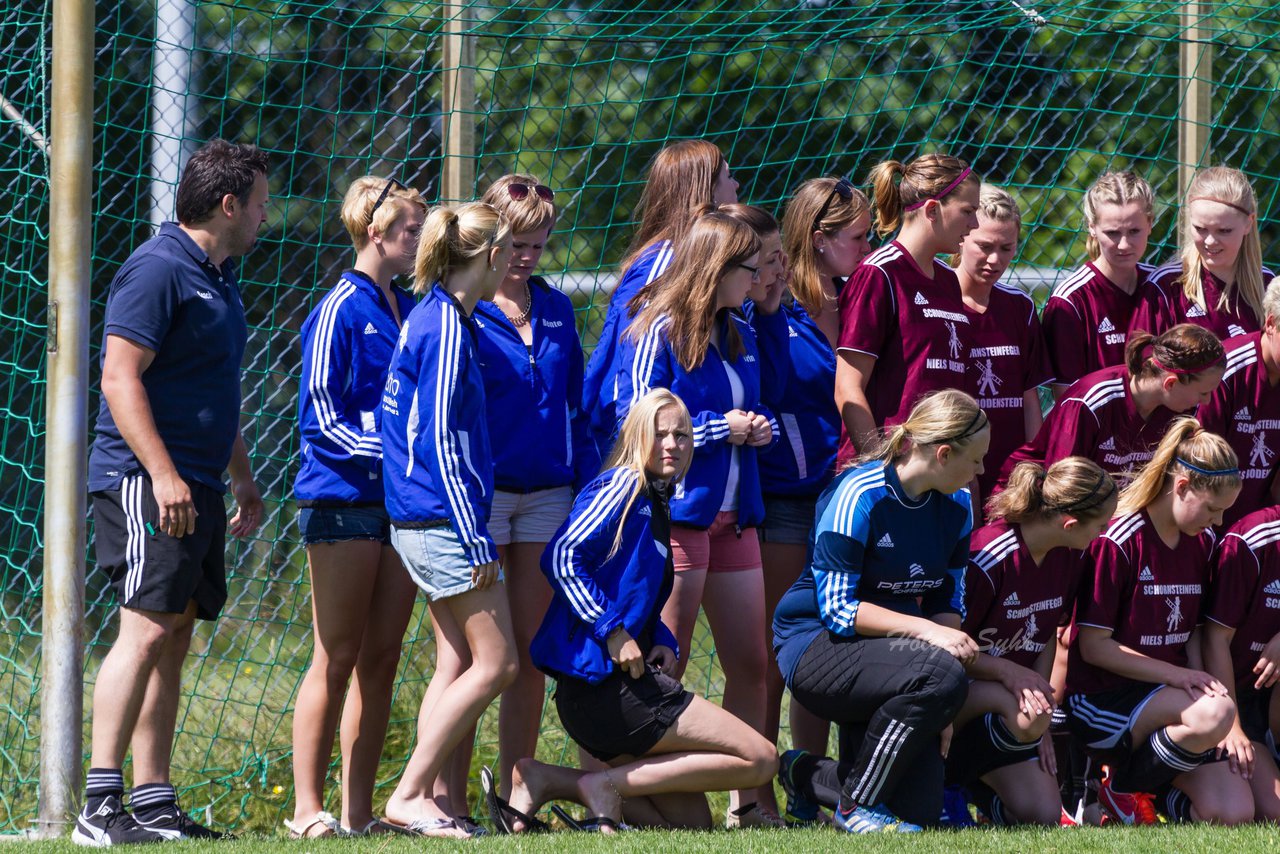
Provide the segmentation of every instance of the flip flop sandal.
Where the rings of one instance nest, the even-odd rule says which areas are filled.
[[[470,838],[470,834],[452,818],[430,818],[426,819],[417,819],[403,826],[402,832],[409,835],[431,838],[461,839]],[[463,835],[446,832],[448,831],[460,831]]]
[[[488,835],[488,830],[479,824],[474,816],[455,816],[455,823],[460,827],[466,831],[473,837],[484,836]]]
[[[285,819],[282,823],[288,832],[290,839],[323,838],[340,834],[342,830],[341,826],[337,819],[326,811],[319,811],[309,822],[303,823]],[[315,834],[309,832],[318,825],[324,828],[323,832]]]
[[[341,828],[337,834],[340,836],[351,838],[390,834],[406,835],[405,828],[375,816],[361,828]]]
[[[571,830],[585,832],[598,832],[603,828],[618,832],[631,830],[630,826],[622,822],[618,822],[607,816],[593,816],[585,818],[580,821],[575,819],[565,810],[557,804],[553,804],[550,808],[551,813]]]
[[[480,769],[480,782],[490,820],[493,824],[496,833],[503,835],[515,834],[508,819],[514,819],[523,823],[524,828],[520,833],[540,833],[550,831],[550,826],[545,822],[533,816],[528,815],[512,806],[498,795],[493,773],[487,766]]]

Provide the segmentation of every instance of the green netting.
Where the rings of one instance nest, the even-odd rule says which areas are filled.
[[[614,266],[624,252],[645,164],[668,140],[703,135],[727,152],[745,200],[777,209],[793,187],[808,177],[835,172],[861,177],[875,161],[942,148],[965,157],[1018,198],[1028,219],[1017,267],[1043,286],[1081,260],[1080,196],[1103,169],[1133,167],[1148,176],[1164,203],[1150,257],[1167,257],[1176,203],[1181,3],[810,0],[789,3],[691,2],[557,2],[523,5],[470,3],[460,13],[475,44],[475,160],[479,186],[511,169],[532,170],[556,188],[563,213],[542,267],[576,298],[586,346],[593,340]],[[231,600],[221,622],[200,628],[188,666],[174,774],[187,804],[225,827],[271,828],[290,810],[290,707],[309,655],[309,598],[290,489],[297,446],[294,417],[300,357],[297,332],[310,307],[350,258],[337,215],[346,182],[365,171],[397,176],[438,198],[442,163],[442,10],[437,4],[229,0],[186,4],[187,26],[157,25],[156,2],[97,3],[93,274],[95,365],[103,295],[116,268],[152,228],[151,178],[173,183],[178,165],[166,142],[190,148],[214,134],[256,143],[271,152],[273,205],[267,232],[242,269],[251,333],[245,370],[245,431],[270,514],[256,540],[230,548]],[[48,161],[31,131],[48,134],[50,7],[35,0],[19,0],[0,11],[0,43],[9,45],[0,74],[0,184],[3,254],[0,474],[0,543],[0,832],[20,831],[34,816],[38,773],[44,321],[48,220]],[[1272,46],[1280,15],[1271,3],[1222,2],[1205,26],[1215,51],[1210,160],[1240,166],[1254,178],[1262,208],[1265,255],[1279,261],[1271,217],[1280,187],[1275,101],[1280,65]],[[429,626],[418,614],[408,634],[381,785],[396,779],[434,656]],[[113,601],[91,561],[88,581],[86,695],[114,632]],[[690,682],[717,698],[721,678],[706,636],[700,634]],[[548,710],[541,749],[548,758],[563,755],[566,740]],[[481,725],[477,753],[492,759],[494,714]],[[181,105],[177,115],[153,113],[166,99]]]

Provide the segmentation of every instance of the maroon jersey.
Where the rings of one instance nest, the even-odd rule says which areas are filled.
[[[1199,621],[1215,537],[1210,530],[1193,537],[1183,534],[1175,548],[1170,548],[1160,538],[1145,510],[1116,518],[1103,536],[1097,539],[1086,552],[1084,572],[1076,608],[1075,623],[1077,628],[1086,626],[1110,630],[1115,641],[1148,657],[1183,667],[1187,666],[1186,644]],[[1087,693],[1124,687],[1133,680],[1090,665],[1080,656],[1078,641],[1073,637],[1068,656],[1067,693]]]
[[[1214,557],[1213,575],[1204,608],[1205,618],[1235,630],[1230,649],[1237,688],[1252,686],[1257,677],[1252,671],[1265,644],[1280,631],[1280,507],[1272,506],[1249,514],[1232,527],[1224,537]]]
[[[965,586],[966,614],[962,629],[977,641],[982,652],[1032,669],[1041,651],[1055,641],[1056,629],[1068,620],[1079,582],[1082,563],[1080,552],[1065,548],[1051,549],[1037,567],[1022,537],[1019,525],[996,521],[973,533]]]
[[[903,246],[893,241],[866,257],[839,293],[841,328],[837,350],[851,350],[877,357],[866,391],[871,413],[878,428],[904,422],[915,402],[926,392],[950,388],[964,388],[970,321],[964,310],[957,276],[948,266],[934,259],[931,279],[926,277]],[[855,455],[847,431],[843,429],[838,460],[842,462]]]
[[[1000,472],[999,483],[1002,488],[1015,464],[1024,460],[1036,461],[1046,468],[1064,457],[1076,455],[1090,459],[1115,476],[1140,466],[1149,460],[1175,413],[1160,405],[1143,421],[1132,400],[1126,367],[1116,366],[1092,373],[1072,385],[1049,413],[1035,439],[1021,447],[1011,455]]]
[[[1217,307],[1224,287],[1221,281],[1206,270],[1202,270],[1202,284],[1206,305],[1203,310],[1187,298],[1181,284],[1182,264],[1178,261],[1160,267],[1149,277],[1147,286],[1140,290],[1140,300],[1130,321],[1130,330],[1144,330],[1158,335],[1177,324],[1192,323],[1212,330],[1221,340],[1261,330],[1260,323],[1253,310],[1241,300],[1234,298],[1224,310]],[[1264,282],[1269,282],[1273,274],[1264,268]]]
[[[1044,308],[1042,321],[1048,353],[1056,383],[1070,384],[1097,370],[1123,364],[1127,330],[1146,278],[1154,268],[1145,264],[1138,264],[1138,280],[1133,294],[1128,294],[1105,276],[1091,263],[1087,263],[1055,288]]]
[[[985,458],[985,473],[978,478],[982,500],[990,495],[1004,461],[1026,442],[1023,394],[1053,380],[1053,376],[1047,357],[1033,300],[1017,288],[996,284],[992,290],[986,311],[981,313],[964,306],[970,327],[970,347],[968,351],[968,384],[966,388],[989,417],[991,428],[990,448]]]
[[[1232,526],[1213,555],[1213,576],[1204,605],[1204,617],[1236,631],[1231,642],[1231,665],[1235,669],[1235,688],[1251,688],[1258,675],[1252,671],[1264,646],[1280,631],[1280,543],[1280,507],[1266,507],[1250,514]]]
[[[1229,526],[1253,511],[1273,503],[1270,493],[1273,477],[1280,460],[1280,388],[1270,386],[1260,347],[1261,333],[1256,332],[1226,341],[1227,367],[1221,384],[1216,388],[1208,402],[1200,407],[1197,414],[1204,428],[1227,439],[1237,455],[1243,486],[1237,501],[1224,515],[1224,525]]]

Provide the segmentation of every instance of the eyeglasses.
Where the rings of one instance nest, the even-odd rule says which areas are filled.
[[[393,188],[405,189],[405,186],[395,178],[390,178],[377,198],[370,212],[370,218],[386,200],[390,192]]]
[[[554,200],[554,191],[550,188],[541,184],[512,183],[507,185],[507,190],[511,198],[517,200],[522,200],[528,197],[531,192],[535,192],[537,196],[545,201],[550,202]]]
[[[741,262],[738,266],[751,272],[751,279],[753,283],[758,283],[760,280],[760,268],[756,266],[752,266]]]
[[[813,221],[812,231],[819,230],[822,219],[828,212],[833,201],[837,195],[847,201],[853,198],[854,185],[849,179],[842,177],[836,183],[828,194]]]

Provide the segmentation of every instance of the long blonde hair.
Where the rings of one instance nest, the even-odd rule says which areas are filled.
[[[981,184],[981,177],[963,160],[954,156],[934,153],[921,156],[907,164],[894,160],[885,161],[873,167],[867,179],[873,186],[872,208],[877,233],[886,236],[898,231],[906,216],[929,200],[943,201],[961,186],[970,183]]]
[[[1002,519],[1017,524],[1050,517],[1059,513],[1084,521],[1095,520],[1105,512],[1110,501],[1117,494],[1117,486],[1112,477],[1093,461],[1079,456],[1068,456],[1052,464],[1047,471],[1037,462],[1025,461],[1016,465],[1009,477],[1005,489],[992,497],[987,504],[987,515],[990,520]]]
[[[673,353],[684,370],[689,371],[701,365],[708,352],[715,323],[717,290],[721,279],[741,263],[760,251],[761,241],[752,228],[739,219],[713,210],[708,206],[676,245],[670,266],[637,300],[647,299],[625,334],[637,342],[663,316],[670,318],[666,336]],[[745,349],[735,324],[730,323],[723,346],[725,355],[731,360],[738,358]]]
[[[1163,491],[1167,482],[1175,477],[1187,477],[1190,488],[1198,492],[1213,491],[1239,487],[1242,482],[1238,469],[1238,458],[1226,439],[1204,429],[1195,418],[1186,416],[1173,419],[1150,460],[1121,492],[1117,511],[1119,515],[1134,513],[1150,505]]]
[[[440,206],[429,211],[420,234],[415,265],[414,294],[423,294],[437,282],[443,281],[450,271],[466,266],[494,247],[505,245],[511,238],[511,228],[505,217],[491,205],[480,202],[471,202],[456,207]]]
[[[879,444],[857,459],[857,463],[872,461],[893,462],[908,454],[912,446],[946,445],[954,448],[966,446],[989,425],[989,420],[974,398],[962,391],[954,389],[944,389],[924,395],[916,403],[905,421],[893,427]]]
[[[1253,188],[1245,175],[1237,169],[1217,165],[1197,172],[1190,185],[1181,212],[1181,231],[1182,289],[1187,299],[1203,310],[1208,310],[1203,289],[1203,263],[1195,245],[1189,210],[1192,202],[1202,200],[1218,202],[1250,216],[1251,225],[1245,234],[1235,263],[1234,282],[1223,289],[1216,310],[1227,310],[1236,294],[1254,313],[1260,325],[1264,319],[1263,306],[1264,286],[1256,198]]]
[[[852,186],[850,198],[846,199],[834,190],[841,179],[828,176],[808,180],[800,186],[787,204],[783,218],[783,244],[790,263],[791,275],[789,289],[793,297],[813,317],[819,317],[823,310],[824,296],[817,261],[817,252],[813,244],[813,231],[820,231],[829,237],[854,223],[859,217],[870,210],[870,202],[860,189]],[[814,222],[829,198],[829,203],[820,221]]]
[[[620,547],[624,522],[634,503],[644,490],[649,480],[648,466],[656,440],[658,415],[667,408],[675,408],[679,416],[681,429],[692,437],[692,422],[687,407],[677,395],[665,388],[655,388],[646,393],[629,411],[619,431],[618,437],[604,464],[603,469],[623,468],[634,474],[634,480],[620,516],[609,557],[615,555]],[[692,447],[686,457],[682,470],[672,478],[671,483],[677,482],[685,476],[692,461]]]
[[[1121,206],[1133,203],[1139,203],[1153,226],[1155,221],[1155,195],[1148,182],[1131,171],[1109,171],[1100,176],[1086,191],[1083,200],[1083,211],[1087,227],[1092,228],[1096,225],[1099,206],[1105,204]],[[1086,251],[1090,260],[1097,260],[1101,254],[1101,247],[1091,233],[1086,232]]]

